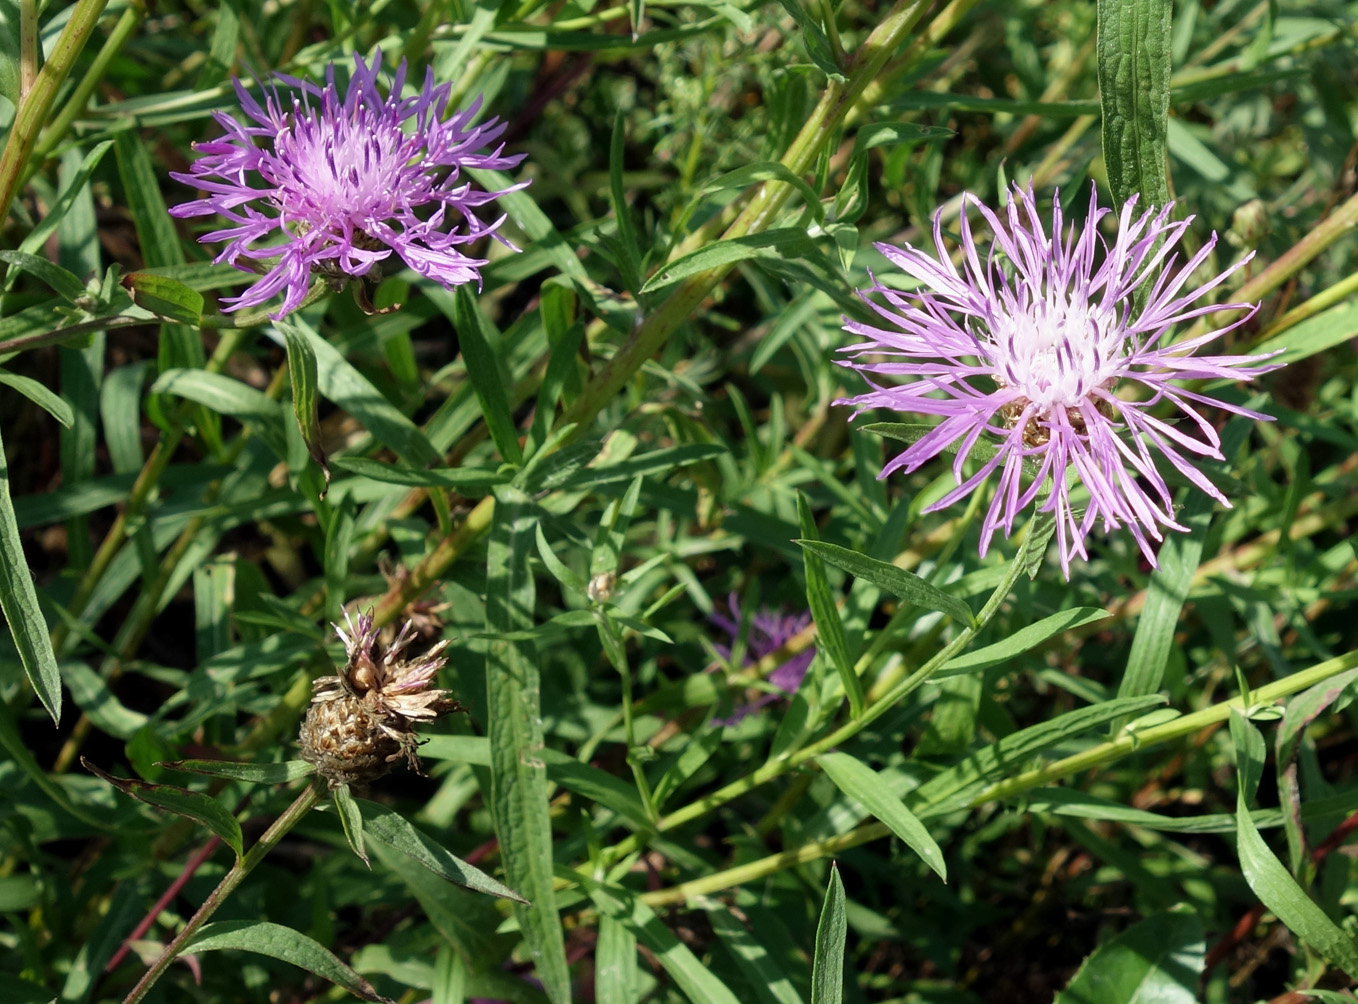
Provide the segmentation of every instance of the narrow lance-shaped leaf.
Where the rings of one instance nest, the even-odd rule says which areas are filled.
[[[679,990],[690,1001],[705,1004],[740,1004],[740,999],[687,946],[682,943],[648,905],[619,888],[606,887],[586,878],[580,881],[601,913],[619,921],[635,936],[636,940],[649,949]]]
[[[529,642],[502,638],[489,643],[486,653],[487,720],[491,752],[491,801],[494,821],[508,881],[532,900],[532,905],[516,905],[515,913],[533,958],[536,972],[553,1004],[566,1004],[570,997],[569,974],[553,886],[552,838],[544,762],[538,754],[544,744],[541,721],[539,666]],[[492,635],[532,629],[535,589],[528,561],[533,550],[535,521],[531,500],[515,487],[499,488],[487,554],[486,627]]]
[[[480,311],[473,296],[466,286],[459,286],[454,293],[454,316],[456,321],[459,343],[468,374],[493,440],[502,457],[511,464],[520,465],[523,460],[517,429],[514,424],[505,385],[504,371],[492,341],[500,341]]]
[[[1201,557],[1214,500],[1204,493],[1195,492],[1189,498],[1179,520],[1189,527],[1189,533],[1169,534],[1159,552],[1159,567],[1153,574],[1118,693],[1119,698],[1157,693],[1163,680],[1180,614]],[[1113,722],[1113,732],[1117,731],[1126,722]]]
[[[614,215],[617,225],[616,245],[619,271],[625,288],[635,296],[643,283],[642,260],[637,235],[626,200],[625,188],[623,180],[623,160],[625,153],[625,121],[623,111],[620,107],[615,118],[610,146],[609,166],[610,170],[610,193]],[[640,0],[635,0],[634,16],[639,16]]]
[[[243,763],[228,761],[185,759],[187,760],[158,762],[157,766],[188,772],[267,784],[283,784],[309,775],[315,772],[314,765],[302,760],[295,760],[278,763]]]
[[[318,413],[320,393],[316,354],[310,342],[298,328],[288,323],[281,323],[277,326],[284,334],[292,396],[294,417],[309,454],[321,469],[325,486],[329,485],[331,475],[327,457],[322,445]]]
[[[243,852],[243,839],[239,824],[232,813],[214,798],[202,793],[167,785],[155,784],[139,780],[119,778],[109,774],[81,756],[81,763],[86,769],[126,794],[157,808],[177,814],[203,824],[223,840],[239,857]]]
[[[1242,872],[1249,886],[1262,902],[1294,934],[1331,962],[1339,966],[1352,978],[1358,978],[1358,945],[1350,934],[1342,929],[1309,897],[1263,840],[1251,817],[1242,786],[1237,805],[1237,844]]]
[[[456,857],[398,813],[386,807],[364,799],[355,800],[362,817],[363,831],[366,837],[407,855],[435,874],[453,883],[475,891],[527,904],[523,897],[470,864]]]
[[[805,549],[804,556],[808,603],[817,629],[818,643],[823,649],[838,672],[849,700],[851,715],[856,719],[861,716],[864,704],[863,688],[848,650],[842,623],[832,595],[821,559],[813,550]],[[807,500],[803,494],[797,493],[800,533],[808,540],[818,541],[818,534]]]
[[[265,921],[225,921],[206,925],[184,946],[183,954],[220,950],[243,950],[284,961],[322,977],[361,999],[382,1004],[394,1004],[391,1000],[378,994],[372,984],[312,938],[285,926]]]
[[[343,784],[333,790],[332,795],[334,804],[347,840],[355,854],[371,869],[371,862],[365,848],[363,819],[360,809],[347,784]]]
[[[36,694],[55,722],[60,721],[61,703],[61,682],[46,623],[40,609],[36,590],[23,550],[11,497],[9,476],[2,442],[0,442],[0,607],[19,654],[20,662]]]
[[[846,903],[843,886],[836,866],[831,864],[830,881],[817,929],[813,964],[811,1004],[840,1004],[843,996],[843,967],[847,934]]]
[[[940,849],[925,827],[890,790],[887,784],[869,767],[849,754],[838,752],[817,756],[817,762],[840,790],[858,802],[911,848],[945,882],[947,877],[946,866]]]
[[[923,608],[944,613],[963,625],[974,626],[975,616],[965,602],[945,592],[918,576],[889,563],[875,559],[854,551],[821,541],[803,539],[795,542],[819,557],[859,578],[863,578],[900,598]]]

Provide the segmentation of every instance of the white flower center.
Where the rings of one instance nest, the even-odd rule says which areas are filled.
[[[1116,377],[1121,341],[1115,317],[1077,297],[1068,304],[1049,296],[1028,304],[1026,309],[997,312],[991,331],[996,377],[1038,407],[1045,416],[1054,405],[1075,408],[1090,404],[1090,393],[1098,388],[1110,386]]]

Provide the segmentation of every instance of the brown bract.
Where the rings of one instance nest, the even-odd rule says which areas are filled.
[[[314,680],[312,701],[300,730],[301,757],[315,766],[330,788],[367,783],[388,773],[392,763],[404,757],[412,770],[420,771],[414,727],[419,722],[432,720],[463,708],[448,692],[430,686],[438,670],[447,662],[442,653],[448,643],[442,640],[420,658],[406,659],[402,657],[415,632],[408,621],[389,647],[381,647],[371,613],[359,615],[356,622],[345,612],[346,626],[332,625],[346,647],[346,663],[339,674]]]

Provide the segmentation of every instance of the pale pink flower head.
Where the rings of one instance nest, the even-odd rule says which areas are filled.
[[[483,191],[461,176],[464,168],[510,169],[523,155],[503,156],[501,147],[477,153],[504,133],[505,125],[495,119],[473,126],[481,101],[444,119],[452,85],[435,85],[430,69],[418,94],[403,98],[406,64],[399,64],[384,95],[378,84],[381,53],[368,66],[360,55],[344,92],[336,85],[334,65],[327,69],[325,86],[279,74],[266,90],[262,107],[237,80],[235,87],[242,109],[253,123],[243,125],[221,111],[213,114],[226,135],[194,146],[200,157],[187,172],[170,175],[207,193],[206,197],[171,208],[174,217],[222,215],[233,225],[202,235],[201,243],[226,242],[215,260],[252,272],[242,261],[263,261],[264,275],[240,296],[226,299],[230,310],[256,306],[282,292],[275,320],[299,307],[315,274],[340,284],[350,279],[379,280],[393,255],[417,273],[447,288],[480,279],[480,269],[488,260],[467,255],[460,248],[498,229],[504,217],[484,222],[476,211],[521,184],[499,192]]]
[[[1050,232],[1044,227],[1033,192],[1014,185],[1002,217],[968,194],[959,221],[962,265],[954,266],[943,237],[941,213],[933,218],[934,255],[909,246],[875,245],[886,258],[921,285],[905,294],[875,282],[869,304],[886,324],[879,326],[849,320],[844,327],[865,340],[842,350],[850,357],[841,364],[862,371],[872,390],[840,401],[862,411],[877,408],[939,416],[942,421],[887,464],[881,477],[900,469],[910,473],[951,447],[958,486],[928,508],[932,512],[965,497],[997,470],[1000,477],[981,528],[980,551],[984,555],[997,528],[1010,535],[1017,515],[1050,484],[1050,492],[1040,509],[1054,514],[1062,569],[1068,578],[1071,555],[1087,558],[1084,538],[1097,523],[1106,531],[1125,526],[1153,566],[1162,528],[1186,530],[1175,518],[1170,488],[1157,467],[1157,454],[1193,484],[1229,508],[1230,502],[1197,468],[1198,458],[1223,459],[1217,431],[1200,410],[1204,404],[1259,420],[1269,417],[1185,388],[1172,381],[1204,379],[1245,380],[1275,367],[1262,364],[1267,356],[1193,354],[1254,314],[1257,304],[1204,302],[1249,256],[1197,287],[1188,283],[1216,245],[1216,234],[1180,267],[1175,247],[1193,220],[1171,221],[1171,205],[1137,214],[1135,197],[1124,204],[1112,244],[1098,232],[1098,222],[1112,211],[1100,207],[1093,191],[1086,221],[1065,231],[1059,200],[1053,196]],[[1245,311],[1223,327],[1172,344],[1175,325],[1221,311]],[[966,213],[974,206],[993,234],[983,258]],[[962,465],[982,437],[996,451],[968,478]],[[1070,473],[1089,493],[1084,511],[1072,506]],[[1168,403],[1181,413],[1168,421],[1154,414]],[[1025,488],[1021,476],[1025,461],[1038,470]],[[878,377],[905,378],[903,383],[878,382]],[[1133,304],[1139,289],[1145,305]]]

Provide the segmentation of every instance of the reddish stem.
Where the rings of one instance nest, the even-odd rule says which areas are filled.
[[[131,944],[141,938],[151,927],[159,915],[178,894],[193,876],[198,868],[206,861],[222,842],[220,838],[214,835],[196,852],[187,860],[182,871],[134,929],[105,967],[105,972],[111,972],[116,968],[131,950]]]

